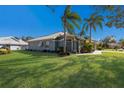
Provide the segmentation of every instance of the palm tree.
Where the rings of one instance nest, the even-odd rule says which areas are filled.
[[[69,5],[67,6],[66,7],[64,13],[64,15],[62,17],[62,22],[64,30],[64,53],[66,53],[66,32],[68,32],[72,34],[75,34],[74,29],[75,25],[79,30],[80,28],[79,23],[81,22],[81,18],[80,17],[76,12],[72,12],[71,10],[71,6]]]
[[[96,31],[96,27],[99,26],[102,30],[102,27],[103,17],[99,15],[96,14],[98,13],[96,13],[92,14],[89,18],[85,19],[84,18],[84,23],[82,28],[82,32],[83,31],[87,30],[86,31],[90,30],[90,41],[91,43],[92,37],[91,39],[92,35],[92,28],[95,32]]]
[[[83,39],[84,41],[86,34],[85,32],[82,27],[81,32],[80,30],[78,37],[79,35],[78,46],[78,50],[79,54],[82,46],[81,45],[81,40]]]

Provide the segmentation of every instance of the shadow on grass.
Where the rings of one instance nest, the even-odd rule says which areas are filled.
[[[45,87],[54,87],[77,88],[81,88],[86,87],[84,88],[97,87],[95,88],[104,87],[124,87],[124,62],[124,58],[115,57],[101,56],[91,56],[83,56],[75,57],[63,58],[63,61],[60,60],[61,59],[54,60],[56,59],[50,59],[46,61],[45,60],[39,61],[37,60],[36,62],[34,58],[37,58],[37,59],[42,55],[46,57],[47,55],[48,54],[45,55],[39,52],[38,57],[36,55],[31,57],[33,58],[25,59],[19,59],[11,60],[12,62],[17,61],[17,63],[8,64],[8,63],[4,65],[3,63],[1,64],[0,65],[1,66],[0,71],[0,87]],[[79,68],[76,72],[72,72],[69,70],[74,69],[76,69],[72,67],[77,67],[78,64]],[[39,64],[24,67],[31,63],[36,63],[35,62]],[[14,66],[19,65],[17,64],[21,65],[23,64],[25,66],[14,68]],[[13,65],[13,67],[10,67],[10,65]],[[6,68],[3,66],[7,66]],[[27,52],[24,53],[27,54]],[[64,62],[65,59],[66,62]],[[21,63],[22,61],[22,64],[19,64]],[[54,55],[50,56],[51,57]],[[38,63],[41,62],[40,64]]]
[[[35,66],[37,67],[28,68],[24,67],[18,68],[12,68],[8,69],[10,68],[5,69],[4,67],[4,69],[0,69],[0,74],[4,73],[2,74],[5,74],[0,77],[1,78],[5,79],[0,86],[5,87],[24,87],[20,85],[22,85],[22,83],[26,82],[28,82],[24,80],[29,77],[33,79],[35,81],[36,81],[33,86],[29,85],[29,87],[41,87],[43,86],[44,88],[44,85],[41,84],[43,83],[38,81],[41,79],[43,81],[42,79],[46,79],[47,78],[42,78],[43,76],[47,76],[49,74],[54,73],[58,71],[60,72],[67,67],[74,65],[76,63],[71,62],[67,63],[66,63],[59,66],[57,66],[57,63],[45,63],[41,65]],[[18,82],[17,80],[15,84],[14,82],[15,82],[14,80],[18,78],[20,78]],[[56,74],[55,78],[57,76]],[[26,84],[25,87],[27,87]]]
[[[123,69],[124,65],[124,58],[120,59],[119,60],[116,56],[116,58],[111,59],[111,61],[108,60],[106,56],[106,59],[102,61],[94,62],[96,59],[94,59],[92,63],[90,62],[91,60],[84,64],[83,63],[81,70],[76,73],[69,76],[68,79],[64,80],[65,82],[60,86],[62,87],[71,88],[69,87],[76,88],[90,88],[94,87],[97,88],[101,88],[116,87],[114,88],[118,87],[123,88],[124,86],[124,67]],[[98,65],[98,67],[94,66],[97,65]],[[101,64],[102,63],[104,64]]]

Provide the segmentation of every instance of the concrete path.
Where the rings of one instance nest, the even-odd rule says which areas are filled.
[[[85,53],[75,54],[78,55],[99,55],[103,53],[101,52],[113,52],[114,53],[115,52],[120,53],[124,53],[124,51],[115,51],[105,50],[99,51],[101,50],[95,50],[94,52],[90,53]]]
[[[94,52],[90,53],[85,53],[75,54],[78,55],[97,55],[102,54],[102,51],[96,50]]]

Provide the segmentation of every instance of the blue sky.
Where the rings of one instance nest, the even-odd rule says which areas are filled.
[[[36,37],[50,34],[56,32],[63,31],[61,20],[61,17],[63,13],[65,6],[59,6],[55,9],[55,13],[52,12],[48,7],[44,6],[0,6],[0,36],[15,36],[19,37],[24,36],[31,36]],[[103,30],[102,30],[98,28],[97,31],[98,32],[93,32],[92,38],[97,40],[101,39],[108,35],[112,35],[116,37],[117,40],[121,39],[119,38],[124,38],[124,29],[109,28],[105,26],[104,26]],[[90,16],[94,11],[93,10],[90,6],[72,6],[72,11],[77,12],[82,18],[86,18]],[[78,31],[77,28],[76,31]]]

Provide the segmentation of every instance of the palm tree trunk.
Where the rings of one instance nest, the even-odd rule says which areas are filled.
[[[64,24],[64,53],[66,53],[66,28]]]
[[[80,48],[81,42],[80,43],[81,38],[80,36],[80,39],[78,41],[78,50],[79,54],[80,52],[81,46]]]
[[[92,39],[91,36],[92,38],[91,26],[90,24],[90,44]]]

